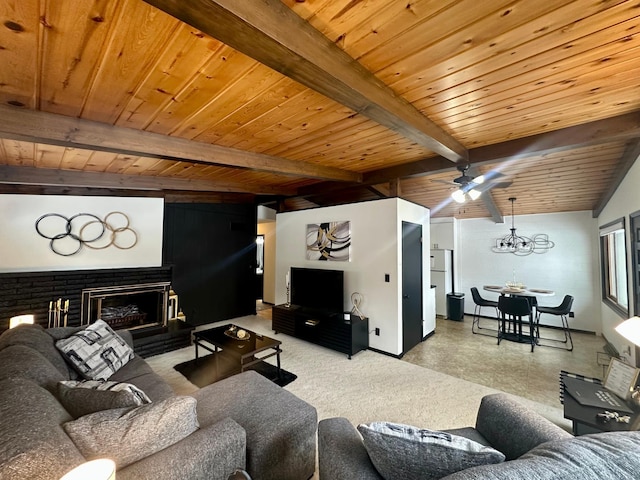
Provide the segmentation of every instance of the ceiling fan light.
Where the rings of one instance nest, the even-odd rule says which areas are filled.
[[[473,179],[473,183],[478,184],[478,185],[483,183],[485,182],[485,178],[484,175],[479,175]]]
[[[451,197],[458,203],[464,203],[465,201],[465,195],[463,191],[458,189],[452,192]]]
[[[477,199],[481,196],[481,192],[477,190],[472,188],[467,192],[469,196],[472,200],[476,200]]]

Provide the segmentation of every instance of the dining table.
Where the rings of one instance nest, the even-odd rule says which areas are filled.
[[[484,285],[483,290],[504,295],[522,296],[535,297],[553,296],[556,294],[553,290],[537,288],[517,287],[512,287],[504,285]]]
[[[531,308],[531,314],[529,317],[529,322],[533,333],[533,327],[536,323],[537,313],[537,297],[555,296],[555,292],[549,289],[535,288],[529,288],[525,286],[493,285],[484,285],[483,290],[495,293],[502,295],[527,297]],[[520,335],[518,341],[522,342],[527,339]],[[504,327],[504,316],[503,318],[503,329]]]

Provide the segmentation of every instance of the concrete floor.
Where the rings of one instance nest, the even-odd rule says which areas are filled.
[[[435,334],[406,353],[403,360],[463,379],[511,393],[551,406],[560,407],[558,377],[560,369],[592,377],[603,378],[603,367],[597,364],[597,352],[602,351],[605,341],[603,337],[592,334],[573,332],[572,336],[574,344],[573,351],[542,346],[536,346],[532,354],[529,344],[521,344],[504,340],[497,346],[497,338],[471,333],[472,316],[465,316],[463,321],[454,321],[437,318]],[[551,338],[563,338],[562,332],[555,329],[541,328],[541,336]],[[480,326],[496,329],[498,323],[494,320],[482,318]]]

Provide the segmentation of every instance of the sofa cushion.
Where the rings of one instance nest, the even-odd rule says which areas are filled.
[[[534,413],[527,407],[518,402],[513,395],[502,393],[496,393],[484,396],[481,401],[476,419],[476,429],[488,441],[491,446],[505,454],[506,460],[510,460],[518,458],[540,444],[550,441],[572,438],[572,435],[549,420],[540,415]]]
[[[119,336],[102,320],[98,320],[85,329],[78,332],[65,339],[58,340],[55,345],[84,378],[96,380],[106,380],[134,356],[133,351],[125,341]]]
[[[388,480],[403,478],[403,480],[420,479],[439,479],[457,471],[480,465],[500,463],[504,461],[504,455],[496,450],[463,437],[444,432],[423,429],[401,424],[386,422],[372,422],[374,423],[358,425],[358,430],[363,437],[363,442],[372,462],[382,477]]]
[[[71,468],[84,462],[84,458],[64,431],[61,425],[73,419],[69,414],[49,391],[24,378],[13,378],[0,381],[0,478],[5,480],[42,479],[58,479]]]
[[[64,339],[84,329],[87,326],[78,326],[74,327],[59,327],[49,328],[44,331],[53,338],[54,342],[58,340]]]
[[[34,382],[38,385],[44,387],[53,392],[55,391],[57,383],[68,378],[64,375],[43,355],[38,351],[25,345],[15,344],[0,350],[0,380],[10,378],[23,378],[28,379]]]
[[[509,478],[544,480],[562,480],[566,479],[577,480],[612,480],[635,479],[640,468],[640,432],[609,432],[547,442],[533,449],[516,460],[506,462],[500,465],[481,466],[452,474],[446,480],[501,480]]]
[[[134,385],[127,383],[87,380],[89,381],[64,381],[58,383],[57,396],[61,403],[74,418],[104,410],[119,408],[140,406],[151,402],[148,396],[141,390]]]
[[[103,457],[111,458],[116,462],[118,469],[128,465],[174,444],[196,431],[199,427],[196,414],[196,401],[193,397],[176,396],[163,401],[134,408],[124,408],[108,410],[94,413],[64,424],[64,429],[84,456],[89,459]]]
[[[249,370],[214,383],[192,393],[197,400],[198,419],[203,428],[229,417],[238,423],[246,432],[247,452],[247,470],[254,476],[266,479],[291,479],[312,477],[315,470],[317,415],[315,408],[290,392],[267,379],[255,371]]]
[[[163,400],[175,395],[169,384],[156,373],[151,368],[147,362],[138,355],[134,355],[134,358],[112,375],[109,380],[120,382],[125,382],[133,384],[145,392],[151,400],[155,402]]]
[[[20,326],[3,332],[0,338],[0,350],[12,345],[24,345],[37,351],[43,356],[68,379],[73,379],[77,378],[77,374],[66,361],[59,350],[55,346],[54,338],[43,328],[39,325],[20,325]]]

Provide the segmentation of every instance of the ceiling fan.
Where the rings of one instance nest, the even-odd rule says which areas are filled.
[[[505,176],[497,171],[491,171],[486,174],[474,176],[473,177],[467,174],[470,167],[469,163],[465,165],[458,165],[457,168],[460,171],[461,175],[451,181],[439,180],[433,180],[433,181],[457,186],[458,188],[451,193],[451,197],[458,203],[464,203],[467,196],[472,200],[475,200],[481,196],[481,193],[489,190],[493,188],[505,188],[511,185],[512,181],[498,181]]]

